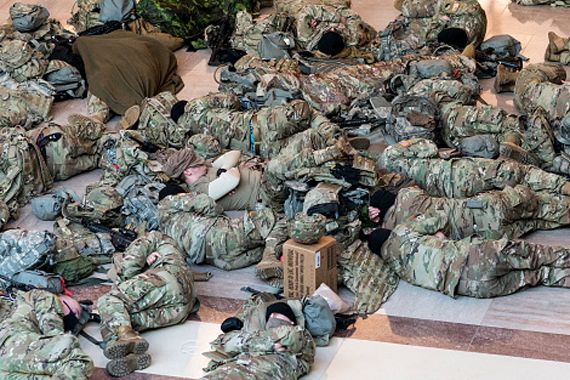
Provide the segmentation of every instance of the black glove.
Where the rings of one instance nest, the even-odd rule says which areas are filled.
[[[235,317],[230,317],[228,318],[222,322],[221,327],[222,332],[226,333],[237,330],[241,330],[243,326],[243,323],[239,318]]]
[[[353,185],[355,185],[359,183],[360,174],[359,170],[353,167],[351,163],[347,163],[345,164],[336,164],[331,170],[331,174],[336,178],[341,179]]]

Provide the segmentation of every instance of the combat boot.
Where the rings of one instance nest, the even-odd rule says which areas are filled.
[[[128,108],[125,112],[125,113],[119,122],[119,127],[123,130],[129,129],[135,126],[137,123],[139,119],[141,110],[139,105],[133,105],[132,107]]]
[[[559,36],[554,32],[550,31],[548,34],[549,43],[548,48],[552,53],[556,54],[568,49],[567,44],[568,40]]]
[[[475,46],[471,43],[466,46],[462,52],[462,56],[463,55],[469,58],[474,59],[475,57]]]
[[[146,353],[142,354],[130,354],[124,357],[114,359],[108,362],[106,366],[107,371],[111,376],[120,377],[125,376],[135,371],[144,369],[150,366],[151,362],[151,358],[149,354]]]
[[[501,64],[497,66],[497,73],[495,78],[494,87],[496,93],[507,92],[513,92],[514,90],[516,80],[520,72],[513,72],[507,69],[505,66]]]
[[[566,182],[562,187],[560,191],[561,194],[563,195],[570,196],[570,182]]]
[[[104,355],[110,359],[116,359],[123,358],[132,353],[137,354],[143,354],[148,350],[149,346],[148,342],[143,338],[129,326],[119,326],[117,333],[117,340],[107,340],[104,332],[105,328],[101,330],[105,342]]]
[[[91,117],[79,114],[72,114],[68,116],[68,125],[78,125],[84,129],[95,126],[98,127],[104,127],[104,123],[100,119],[96,117]]]
[[[261,279],[266,280],[272,278],[283,278],[283,270],[281,262],[277,258],[274,251],[270,249],[265,249],[261,260],[256,266],[256,276]]]
[[[540,161],[534,154],[530,153],[516,144],[509,142],[502,142],[499,146],[499,152],[502,157],[506,157],[514,160],[526,165],[532,165],[540,167]]]
[[[355,136],[357,137],[352,137],[348,138],[348,140],[351,146],[356,149],[360,151],[367,150],[370,146],[370,141],[367,137],[359,136]]]

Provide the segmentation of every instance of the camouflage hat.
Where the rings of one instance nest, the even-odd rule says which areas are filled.
[[[326,217],[318,213],[310,216],[303,213],[298,213],[293,221],[291,221],[289,234],[294,241],[301,244],[313,244],[319,241],[319,239],[323,236],[325,231]]]
[[[49,12],[45,7],[39,5],[18,3],[13,4],[10,8],[10,18],[15,29],[20,32],[28,32],[36,30],[48,20]]]
[[[204,134],[197,134],[190,137],[187,141],[186,146],[188,147],[192,147],[196,153],[206,159],[210,159],[218,156],[222,154],[222,149],[218,140],[212,136]]]
[[[199,166],[205,164],[204,159],[198,155],[196,153],[192,148],[186,148],[176,151],[174,150],[168,157],[166,161],[163,165],[163,171],[171,178],[177,178],[181,176],[186,168]]]

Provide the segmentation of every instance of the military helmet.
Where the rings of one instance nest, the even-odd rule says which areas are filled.
[[[222,154],[222,149],[218,140],[212,136],[204,134],[197,134],[190,137],[187,141],[186,146],[188,147],[192,147],[197,154],[206,159],[210,159],[218,156]]]
[[[337,217],[339,206],[339,197],[338,195],[341,187],[336,185],[321,183],[319,185],[307,193],[303,205],[303,213],[310,215],[317,213],[333,218]]]
[[[323,236],[325,231],[326,217],[320,214],[314,214],[310,216],[303,213],[297,213],[293,221],[291,221],[289,234],[294,241],[301,244],[313,244],[319,241],[319,239]]]
[[[86,204],[91,207],[99,211],[103,212],[113,210],[119,208],[123,205],[123,199],[117,189],[113,187],[109,186],[101,186],[95,188],[90,192],[86,195]]]

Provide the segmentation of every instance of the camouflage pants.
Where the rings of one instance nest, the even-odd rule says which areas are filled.
[[[472,244],[469,249],[469,253],[458,286],[458,294],[481,298],[485,298],[511,294],[522,288],[539,285],[562,287],[570,287],[570,250],[566,248],[546,246],[522,241],[509,241],[505,239],[499,240],[490,240]]]
[[[93,363],[90,357],[81,350],[78,339],[70,334],[66,334],[49,337],[31,333],[33,334],[21,334],[8,338],[0,347],[0,378],[5,379],[24,380],[35,379],[39,380],[58,379],[62,380],[67,379],[87,380],[93,372]]]
[[[296,365],[294,359],[285,354],[273,353],[261,354],[263,353],[243,353],[231,359],[233,360],[226,363],[205,375],[202,379],[218,380],[232,379],[255,380],[296,380],[297,378],[295,369]]]
[[[186,319],[190,312],[190,305],[182,304],[172,297],[167,286],[163,286],[165,281],[156,274],[148,274],[143,273],[122,283],[99,299],[97,303],[97,309],[101,317],[101,327],[105,341],[116,339],[118,328],[122,326],[132,327],[136,331],[158,328],[180,323]],[[175,277],[170,280],[176,282]]]

